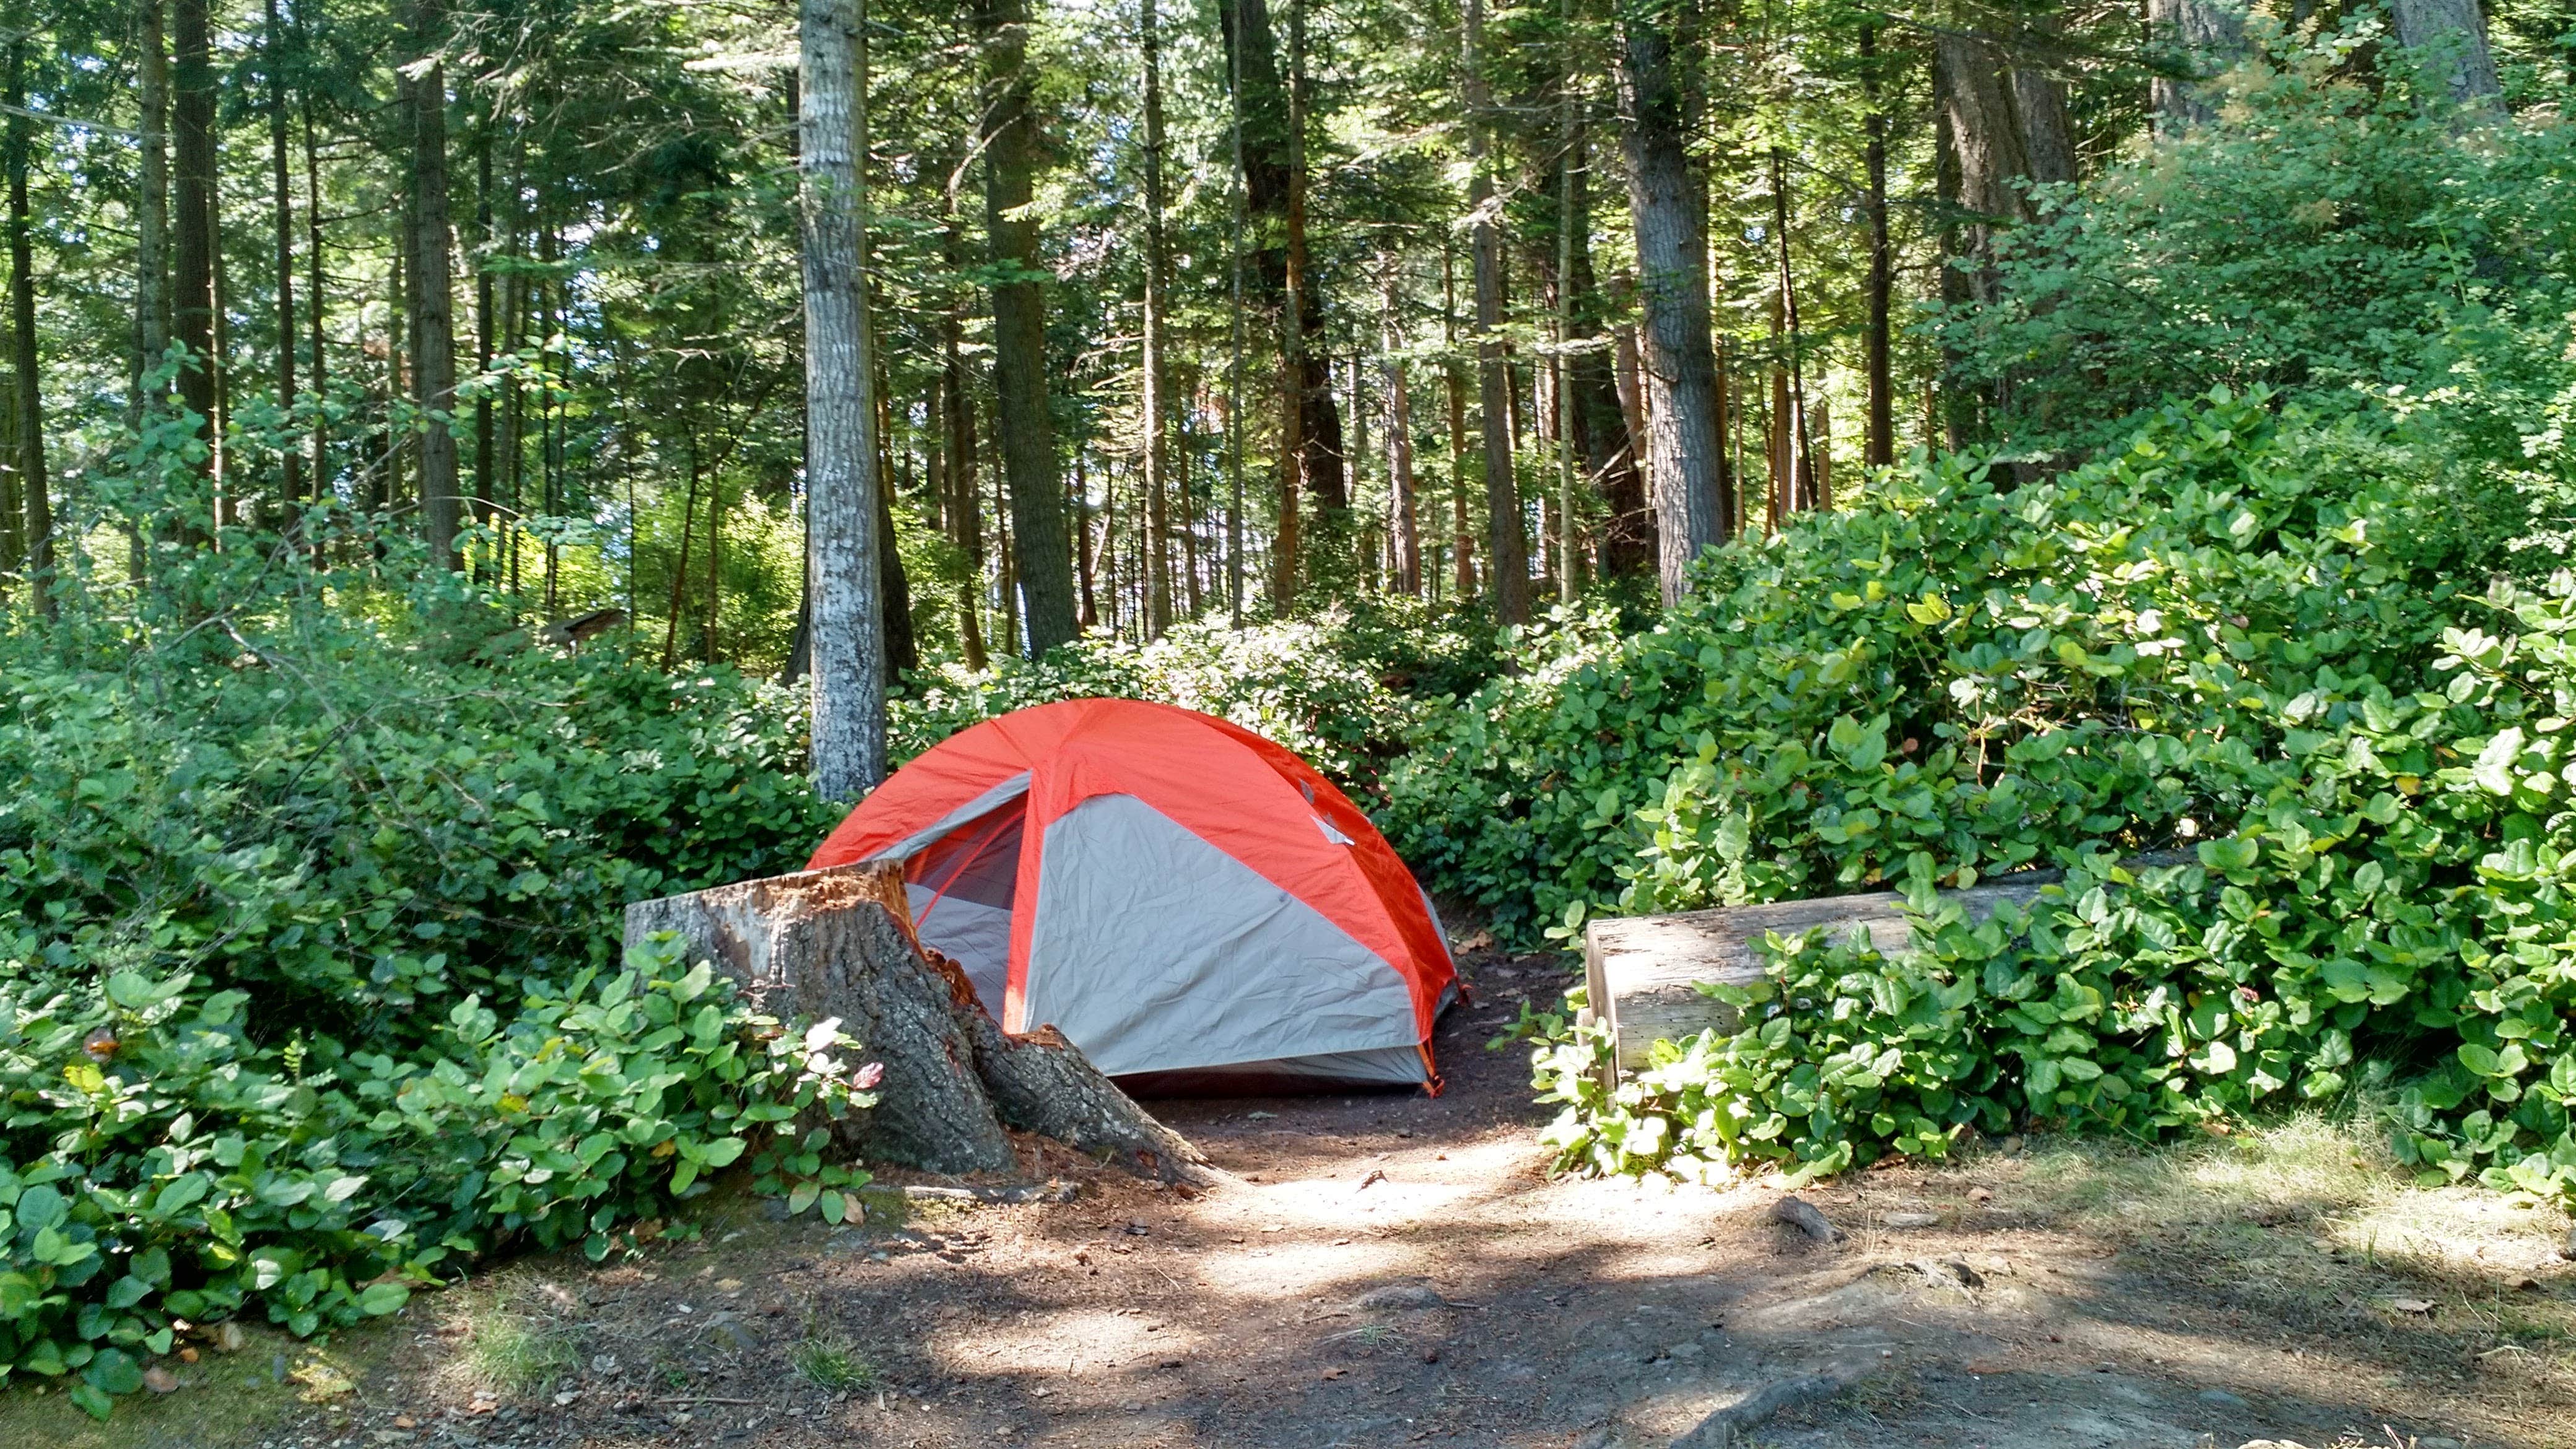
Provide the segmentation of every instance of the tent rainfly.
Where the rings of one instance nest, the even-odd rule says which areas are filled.
[[[1103,697],[1026,708],[962,731],[897,771],[842,822],[811,857],[809,870],[869,861],[900,861],[921,942],[958,962],[1006,1032],[1052,1026],[1129,1090],[1161,1094],[1416,1084],[1439,1090],[1430,1044],[1435,1015],[1457,992],[1454,966],[1433,908],[1391,846],[1342,792],[1293,752],[1224,720],[1168,705]]]

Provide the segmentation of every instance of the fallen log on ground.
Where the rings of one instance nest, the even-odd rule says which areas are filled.
[[[1656,1040],[1686,1041],[1705,1030],[1736,1031],[1737,1009],[1696,989],[1700,982],[1745,986],[1763,980],[1768,963],[1759,946],[1771,932],[1790,938],[1821,927],[1832,942],[1857,941],[1864,931],[1874,948],[1891,957],[1909,952],[1913,941],[1899,892],[1877,892],[1680,913],[1591,920],[1584,931],[1587,998],[1593,1020],[1611,1032],[1616,1072],[1639,1069]],[[1982,921],[2006,900],[2026,908],[2044,888],[2063,879],[2057,870],[2025,871],[1963,890],[1940,891],[1942,902],[1960,904],[1971,921]],[[2178,865],[2192,858],[2187,852],[2146,853],[2126,862],[2133,867]]]
[[[1016,1037],[1001,1031],[955,963],[921,947],[913,931],[901,870],[893,865],[863,864],[754,880],[628,906],[624,941],[630,950],[658,931],[676,932],[690,953],[736,981],[759,1010],[782,1017],[835,1018],[884,1069],[876,1106],[845,1123],[842,1140],[865,1159],[949,1174],[1016,1172],[1020,1162],[1006,1126],[1036,1133],[1164,1181],[1212,1181],[1205,1158],[1182,1137],[1156,1121],[1051,1028]]]

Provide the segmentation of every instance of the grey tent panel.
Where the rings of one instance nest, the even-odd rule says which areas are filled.
[[[1115,1075],[1392,1050],[1413,1053],[1420,1039],[1408,984],[1392,966],[1326,917],[1132,795],[1087,799],[1047,826],[1024,994],[1023,1027],[1056,1026],[1106,1074]]]
[[[907,898],[917,923],[916,932],[923,945],[956,961],[967,975],[984,1007],[998,1020],[1002,1013],[1008,970],[1013,915],[1007,902],[994,906],[952,895],[936,896],[931,888],[919,883],[907,883]]]

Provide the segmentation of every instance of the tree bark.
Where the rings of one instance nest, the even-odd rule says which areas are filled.
[[[311,352],[310,379],[315,395],[327,397],[327,363],[325,321],[324,264],[318,148],[310,97],[301,106],[303,153],[306,187],[306,213],[308,288],[305,311]],[[333,488],[329,462],[329,427],[327,409],[315,408],[310,442],[311,489],[315,502],[325,501]],[[316,542],[314,558],[319,563],[321,545]]]
[[[26,39],[10,43],[8,98],[14,112],[7,117],[6,167],[15,394],[8,402],[17,413],[17,489],[23,513],[24,562],[32,600],[41,616],[51,619],[56,613],[53,537],[36,323],[28,183],[31,119],[24,115]]]
[[[962,653],[968,669],[980,672],[988,666],[982,626],[985,559],[972,398],[961,351],[962,323],[954,303],[943,317],[941,340],[941,425],[946,431],[945,481],[949,492],[945,507],[951,540],[966,561],[966,585],[961,593],[959,615]],[[959,270],[961,256],[952,200],[943,244],[950,271]]]
[[[1166,460],[1167,363],[1164,336],[1167,257],[1164,218],[1164,124],[1157,0],[1140,0],[1140,28],[1143,74],[1146,241],[1142,359],[1144,496],[1147,513],[1145,535],[1146,638],[1161,639],[1172,623],[1172,596],[1168,552],[1169,511]]]
[[[1501,232],[1489,169],[1490,92],[1483,70],[1483,0],[1465,0],[1461,73],[1467,129],[1478,384],[1487,513],[1487,591],[1498,622],[1521,624],[1529,618],[1529,587],[1525,534],[1515,473],[1508,377],[1501,330],[1504,320]]]
[[[1863,462],[1874,468],[1894,463],[1894,441],[1891,360],[1894,253],[1889,225],[1886,168],[1887,115],[1881,106],[1876,23],[1864,23],[1858,40],[1867,109],[1865,120],[1866,211],[1869,228],[1869,254],[1866,287],[1865,357],[1866,413]]]
[[[2436,60],[2436,74],[2443,82],[2450,98],[2466,107],[2500,117],[2504,114],[2497,71],[2489,44],[2486,18],[2479,0],[2392,0],[2391,9],[2397,41],[2403,46],[2428,51]]]
[[[996,429],[1009,498],[1017,581],[1027,620],[1029,653],[1038,657],[1079,634],[1064,500],[1048,406],[1046,321],[1036,221],[1029,215],[1040,142],[1030,108],[1033,81],[1026,60],[1027,0],[980,0],[978,19],[985,46],[986,120],[984,165],[987,221],[993,264],[1007,274],[992,287]]]
[[[296,403],[295,328],[293,226],[288,157],[288,127],[285,94],[283,30],[276,0],[265,0],[263,43],[270,136],[277,330],[276,377],[279,410],[291,417]],[[301,459],[290,446],[282,450],[281,499],[290,509],[303,499]]]
[[[741,984],[759,1010],[784,1018],[835,1019],[884,1070],[877,1106],[843,1124],[842,1141],[865,1158],[949,1174],[1016,1172],[1021,1158],[1004,1125],[1039,1134],[1163,1181],[1212,1182],[1203,1154],[1146,1113],[1050,1028],[1008,1036],[981,1006],[961,968],[919,945],[912,926],[899,866],[864,864],[759,880],[628,906],[624,942],[631,951],[661,930],[680,934],[691,954]]]
[[[1458,355],[1453,253],[1443,245],[1443,361],[1452,518],[1454,580],[1457,600],[1463,604],[1477,592],[1477,577],[1468,503],[1468,480],[1465,418],[1466,370]]]
[[[1419,598],[1423,590],[1422,562],[1416,498],[1408,370],[1402,357],[1397,274],[1391,261],[1382,274],[1383,342],[1383,383],[1387,396],[1388,467],[1394,512],[1396,592]]]
[[[1221,0],[1219,12],[1239,118],[1244,202],[1254,241],[1249,257],[1257,301],[1279,315],[1281,355],[1287,368],[1282,384],[1289,457],[1285,474],[1299,481],[1328,522],[1348,506],[1343,432],[1330,381],[1330,363],[1306,252],[1302,0],[1291,0],[1291,74],[1283,83],[1266,0]]]
[[[2216,115],[2204,82],[2250,54],[2246,33],[2246,10],[2234,0],[2147,0],[2147,25],[2151,45],[2167,53],[2159,58],[2176,73],[2158,72],[2150,82],[2150,108],[2158,136],[2177,136],[2193,126],[2208,123]]]
[[[413,135],[411,190],[415,212],[410,277],[414,323],[413,398],[424,419],[418,437],[417,491],[431,568],[450,572],[457,567],[456,543],[460,516],[459,454],[448,416],[454,407],[453,275],[444,70],[435,59],[443,42],[446,0],[417,0],[414,10],[414,42],[417,53],[428,62],[411,84]]]
[[[1683,100],[1675,69],[1671,35],[1635,0],[1622,13],[1617,78],[1643,318],[1641,333],[1649,472],[1654,491],[1660,588],[1666,605],[1678,602],[1687,586],[1687,570],[1703,550],[1729,539],[1729,506],[1724,494],[1707,268],[1706,210],[1689,169],[1682,122]]]
[[[171,335],[169,255],[169,174],[170,74],[163,33],[163,0],[144,0],[139,7],[139,78],[141,125],[137,209],[137,299],[140,372],[147,374],[161,363]]]
[[[875,413],[864,298],[864,203],[856,144],[863,135],[864,95],[857,62],[861,17],[851,0],[801,0],[799,149],[802,282],[805,318],[810,649],[813,667],[811,730],[816,789],[826,800],[854,800],[876,786],[884,774],[884,658],[881,640],[877,540]]]
[[[174,243],[173,331],[188,355],[177,382],[181,402],[205,430],[206,456],[194,463],[201,477],[212,480],[215,406],[214,350],[215,146],[215,88],[206,0],[173,0]]]

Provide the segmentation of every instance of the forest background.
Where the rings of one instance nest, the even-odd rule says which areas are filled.
[[[0,759],[0,1361],[107,1410],[186,1324],[257,1311],[301,1334],[392,1310],[463,1261],[520,1244],[621,1252],[730,1166],[838,1221],[857,1173],[789,1129],[803,1111],[865,1110],[864,1045],[753,1015],[703,969],[612,945],[627,900],[793,868],[833,817],[807,735],[818,557],[807,544],[816,114],[847,114],[864,280],[849,315],[865,526],[896,760],[979,717],[1068,693],[1135,693],[1225,713],[1314,757],[1368,804],[1427,883],[1519,941],[1572,935],[1587,916],[1905,885],[1941,946],[1904,962],[1792,942],[1740,1034],[1670,1045],[1657,1071],[1604,1094],[1572,1011],[1525,1022],[1568,1166],[1706,1176],[1773,1161],[1814,1173],[2028,1122],[2156,1135],[2297,1100],[2380,1116],[2414,1170],[2544,1196],[2576,1185],[2563,861],[2574,858],[2569,453],[2572,31],[2551,6],[1933,5],[1337,0],[941,5],[38,2],[1,23],[8,296],[0,458]],[[1941,916],[1933,889],[2038,862],[2070,871],[2062,904],[1981,928]],[[2176,847],[2193,863],[2135,872],[2121,858]]]

